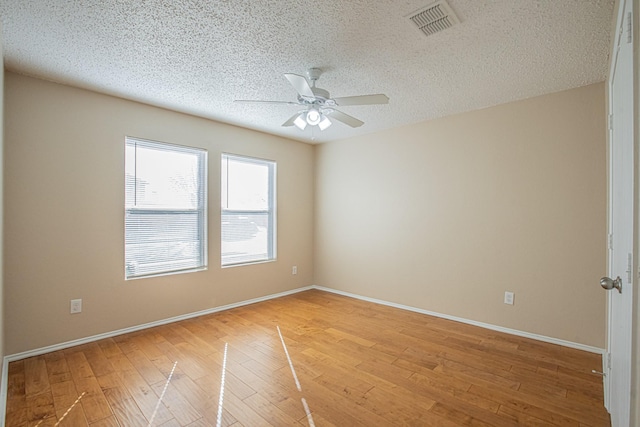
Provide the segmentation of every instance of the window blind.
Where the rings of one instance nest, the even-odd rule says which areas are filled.
[[[132,278],[202,269],[206,267],[206,156],[205,150],[131,138],[127,138],[125,158],[125,277]]]
[[[275,259],[275,162],[226,154],[222,154],[221,197],[222,206],[221,217],[221,260],[222,266],[234,265],[265,261]]]

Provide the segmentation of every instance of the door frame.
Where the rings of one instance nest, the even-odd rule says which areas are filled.
[[[625,9],[627,2],[632,6],[632,41],[633,45],[632,56],[632,86],[628,89],[633,91],[632,124],[634,158],[633,159],[633,224],[631,232],[633,233],[632,285],[634,292],[632,306],[631,323],[632,331],[631,356],[632,366],[631,391],[637,391],[640,386],[640,375],[637,358],[640,354],[638,334],[638,308],[639,294],[637,284],[640,277],[639,263],[640,229],[640,201],[638,189],[640,188],[640,163],[639,142],[640,120],[637,116],[639,111],[640,91],[638,73],[639,66],[637,25],[640,9],[638,0],[616,0],[614,14],[615,20],[613,24],[609,74],[607,80],[607,117],[609,124],[607,128],[608,184],[608,210],[607,233],[611,233],[612,225],[612,190],[611,174],[612,168],[616,167],[611,156],[611,148],[613,131],[611,126],[613,106],[612,78],[614,74],[618,55],[618,47],[620,39],[619,30],[626,20]],[[611,324],[612,302],[611,293],[607,292],[607,352],[603,355],[604,389],[604,403],[606,408],[610,411],[612,391],[610,382],[611,334]],[[640,420],[640,410],[635,408],[640,399],[636,396],[636,403],[629,394],[630,424]],[[611,274],[612,256],[611,245],[607,244],[607,273]],[[608,242],[612,235],[608,235]]]

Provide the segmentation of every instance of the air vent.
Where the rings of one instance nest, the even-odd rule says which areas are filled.
[[[456,15],[446,1],[441,0],[415,12],[408,17],[422,33],[428,36],[447,29],[460,22]]]

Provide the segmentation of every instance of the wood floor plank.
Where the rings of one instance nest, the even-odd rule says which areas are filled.
[[[241,399],[229,392],[230,393],[225,393],[223,414],[229,414],[241,424],[247,426],[254,426],[259,427],[273,425],[251,408],[243,403]]]
[[[50,384],[67,381],[71,380],[71,374],[64,352],[58,351],[44,355],[49,381]]]
[[[113,366],[104,353],[101,347],[96,343],[92,343],[83,350],[86,359],[90,366],[94,376],[97,377],[108,374],[114,372]]]
[[[203,418],[192,423],[185,427],[209,427],[212,425],[205,420]]]
[[[26,398],[26,414],[27,422],[29,423],[51,418],[55,419],[55,408],[52,395],[49,393],[40,393],[40,394],[28,396]]]
[[[311,380],[302,378],[304,383],[303,392],[308,397],[305,397],[313,411],[317,413],[334,424],[342,426],[382,426],[388,424],[384,418],[374,413],[368,409],[358,404],[362,399],[362,393],[358,391],[354,391],[344,390],[340,392],[335,392],[326,388],[321,384]]]
[[[376,386],[365,393],[357,403],[377,415],[386,420],[387,423],[394,423],[405,425],[419,421],[426,425],[455,426],[452,422],[447,423],[445,419],[437,416],[433,416],[428,412],[436,402],[425,399],[416,399],[415,396],[411,397],[411,393],[400,387],[392,390]]]
[[[5,420],[6,425],[11,426],[19,426],[26,425],[27,421],[25,379],[24,360],[9,363],[7,383],[7,401],[6,405],[7,409]]]
[[[387,353],[378,349],[375,344],[372,346],[365,346],[346,339],[335,343],[334,345],[339,352],[343,354],[348,354],[357,359],[363,361],[382,361],[389,364],[396,360],[397,356],[387,354]]]
[[[270,424],[274,426],[294,426],[299,427],[300,425],[297,420],[293,418],[288,414],[273,404],[265,397],[258,393],[254,393],[254,394],[244,399],[243,398],[243,403],[253,410],[257,414]]]
[[[52,393],[56,414],[56,419],[60,422],[60,426],[77,426],[88,425],[89,423],[85,415],[84,408],[78,399],[82,395],[77,392],[74,381],[70,380],[52,384]]]
[[[168,342],[157,343],[158,348],[165,353],[168,359],[172,361],[178,361],[181,369],[184,373],[193,379],[195,379],[206,376],[210,373],[209,363],[206,362],[206,359],[193,355],[193,356],[188,353],[188,349],[184,350],[180,347],[173,345]]]
[[[114,402],[120,402],[128,399],[132,399],[131,395],[121,381],[118,373],[114,372],[109,374],[98,377],[97,380],[108,402],[112,406]]]
[[[166,377],[144,353],[141,350],[137,349],[126,353],[126,356],[137,371],[148,384],[164,383],[166,381]]]
[[[501,406],[498,412],[501,415],[506,416],[513,420],[517,425],[536,426],[543,426],[545,427],[558,425],[551,422],[542,420],[534,417],[528,414],[525,414],[507,406]]]
[[[500,402],[501,406],[507,406],[520,412],[531,415],[537,418],[550,421],[562,425],[577,425],[581,422],[586,423],[607,424],[609,421],[608,416],[595,408],[581,407],[574,404],[568,405],[557,399],[550,398],[544,399],[540,397],[532,395],[526,395],[517,391],[513,391],[509,392],[496,388],[481,387],[473,384],[469,392],[475,394],[486,397],[490,396],[493,399]]]
[[[495,374],[481,369],[474,368],[458,362],[447,360],[442,360],[441,362],[433,371],[443,373],[459,379],[473,383],[491,383],[502,387],[516,390],[521,388],[521,383],[512,379],[505,378],[505,376],[510,376],[509,371],[504,371],[504,376]],[[549,388],[549,392],[553,389]]]
[[[148,427],[148,421],[145,417],[135,401],[131,398],[112,402],[113,411],[116,418],[122,426],[133,427]]]
[[[118,421],[115,415],[113,415],[109,417],[104,419],[90,424],[91,427],[121,427],[121,425]],[[74,424],[77,425],[79,424]]]
[[[222,426],[309,426],[312,419],[315,426],[477,426],[554,425],[598,427],[611,425],[603,404],[602,379],[590,372],[601,369],[602,360],[598,355],[338,295],[312,290],[77,346],[8,364],[6,426],[13,427],[54,426],[81,393],[85,394],[60,424],[77,427],[147,426],[153,417],[153,427],[214,426],[219,420]]]
[[[85,394],[80,403],[84,409],[87,420],[89,423],[109,417],[112,413],[111,409],[93,372],[90,365],[83,352],[77,352],[67,355],[67,359],[69,367],[78,396],[83,393]]]
[[[139,351],[141,351],[149,360],[153,360],[162,357],[166,357],[164,353],[156,346],[156,343],[162,341],[158,335],[150,331],[149,334],[139,335],[134,338],[135,344]]]
[[[193,333],[186,327],[180,324],[178,324],[173,327],[174,332],[180,335],[185,341],[179,345],[184,346],[188,346],[201,356],[205,357],[211,353],[219,351],[219,344],[218,346],[219,340],[207,340],[200,337]]]
[[[494,425],[490,423],[477,419],[470,415],[455,408],[439,402],[437,402],[431,409],[430,411],[449,421],[453,421],[457,426],[467,426],[490,427]]]
[[[103,352],[104,356],[108,358],[122,353],[122,351],[112,338],[108,338],[96,342]]]
[[[229,363],[228,370],[248,384],[273,405],[290,416],[295,419],[299,419],[305,416],[303,409],[299,404],[293,379],[288,376],[281,376],[274,380],[272,373],[266,372],[260,369],[256,372],[253,371],[251,364],[245,365],[238,363]]]
[[[49,391],[50,387],[45,358],[43,356],[27,358],[24,362],[25,376],[25,392],[27,396],[32,396]]]
[[[245,383],[230,372],[226,372],[225,379],[225,390],[232,392],[242,400],[256,393],[254,389]],[[201,388],[208,389],[215,389],[220,387],[221,377],[220,375],[212,375],[199,378],[195,381]]]
[[[147,383],[130,362],[125,353],[109,358],[116,368],[119,379],[132,397],[130,406],[136,405],[145,417],[149,420],[153,417],[159,397],[153,390],[151,385]],[[173,418],[164,405],[159,405],[155,418],[158,423],[165,422]]]
[[[170,383],[166,387],[166,383],[159,383],[153,386],[156,393],[160,397],[164,391],[164,395],[161,404],[165,406],[173,416],[178,425],[187,425],[203,417],[202,414],[193,407],[188,400],[182,396],[178,389],[176,389],[174,385]]]

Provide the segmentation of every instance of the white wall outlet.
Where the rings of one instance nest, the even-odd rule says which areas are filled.
[[[504,298],[504,303],[506,304],[513,305],[514,303],[514,294],[513,292],[505,291]]]
[[[73,314],[81,313],[82,311],[82,299],[74,299],[70,301],[70,313]]]
[[[293,266],[292,269],[292,275],[297,275],[297,266]]]

